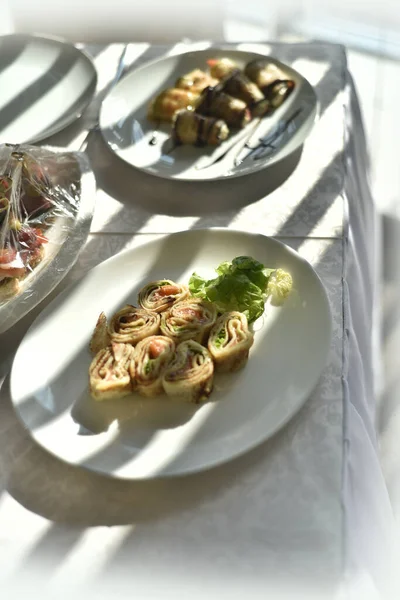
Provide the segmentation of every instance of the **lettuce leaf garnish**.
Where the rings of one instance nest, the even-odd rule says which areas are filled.
[[[206,280],[194,272],[189,281],[189,288],[192,295],[215,303],[219,311],[224,312],[230,310],[234,310],[244,313],[250,324],[263,314],[266,297],[270,294],[274,295],[276,290],[279,290],[280,300],[289,293],[288,288],[288,278],[285,279],[285,291],[276,282],[268,288],[271,276],[277,270],[265,268],[263,264],[251,257],[245,256],[235,257],[232,262],[223,262],[215,269],[218,275],[215,279]],[[291,279],[290,275],[285,274]]]

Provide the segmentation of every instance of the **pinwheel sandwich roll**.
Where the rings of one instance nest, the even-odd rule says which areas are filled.
[[[155,335],[159,332],[160,320],[160,316],[156,313],[129,305],[126,305],[114,315],[110,321],[108,328],[109,335],[112,342],[123,343],[127,343],[135,345],[143,339],[151,335]]]
[[[99,316],[93,333],[91,338],[90,345],[90,349],[93,354],[97,354],[100,350],[107,347],[110,343],[110,337],[108,331],[107,319],[105,314],[103,311]]]
[[[192,298],[192,297],[174,305],[169,310],[162,314],[160,327],[162,333],[172,339],[177,343],[190,339],[192,339],[200,343],[206,342],[209,333],[217,318],[217,309],[215,305],[199,298]]]
[[[89,374],[90,392],[92,397],[97,400],[117,399],[125,396],[131,393],[133,386],[131,379],[131,366],[133,355],[133,348],[130,344],[112,343],[111,345],[100,350],[93,359],[89,369]]]
[[[142,308],[150,311],[154,311],[158,313],[165,311],[174,304],[185,299],[190,294],[187,286],[183,284],[179,284],[169,279],[164,279],[151,282],[146,285],[139,291],[138,298],[138,302]]]
[[[131,364],[132,373],[132,377],[136,382],[136,390],[139,394],[149,397],[155,396],[163,392],[162,378],[166,369],[174,358],[175,344],[173,340],[164,336],[150,336],[139,342],[134,349],[133,360]]]
[[[244,314],[236,311],[231,311],[222,314],[217,320],[210,333],[208,344],[208,348],[211,355],[214,360],[216,369],[221,372],[231,372],[236,371],[243,367],[247,361],[250,349],[253,343],[254,339],[253,333],[249,332],[247,319]]]
[[[210,354],[207,349],[191,339],[179,344],[176,350],[175,357],[173,361],[167,369],[163,377],[163,388],[167,395],[183,402],[194,403],[200,403],[207,400],[212,392],[213,382],[214,365]]]

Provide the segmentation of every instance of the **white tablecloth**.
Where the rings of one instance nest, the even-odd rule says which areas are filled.
[[[281,433],[245,456],[208,472],[179,479],[142,482],[115,481],[62,463],[33,443],[15,417],[7,394],[8,380],[3,385],[0,409],[0,580],[7,598],[20,598],[25,584],[34,598],[58,598],[76,593],[89,598],[159,598],[177,594],[189,598],[219,597],[280,598],[331,598],[350,593],[364,600],[386,590],[389,579],[392,515],[379,463],[374,423],[376,361],[372,349],[376,334],[377,235],[375,213],[366,178],[367,160],[358,105],[347,70],[345,52],[340,46],[321,44],[242,44],[238,47],[269,53],[299,70],[316,88],[320,104],[320,118],[302,150],[275,169],[230,182],[207,184],[170,183],[133,170],[112,156],[97,131],[91,134],[88,151],[98,182],[97,203],[90,237],[74,269],[51,298],[97,263],[123,249],[143,243],[154,236],[180,230],[218,225],[273,235],[293,247],[313,264],[327,289],[333,316],[333,336],[328,364],[307,404]],[[96,118],[99,104],[117,67],[121,45],[90,47],[100,74],[98,96],[79,122],[48,143],[77,150]],[[127,67],[166,53],[182,51],[182,45],[167,49],[133,44],[128,47]],[[8,358],[40,307],[1,338],[1,354]]]

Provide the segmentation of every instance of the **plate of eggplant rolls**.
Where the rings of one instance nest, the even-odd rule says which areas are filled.
[[[261,235],[217,229],[185,231],[157,238],[104,261],[52,302],[35,321],[19,347],[11,370],[10,395],[17,414],[38,444],[65,461],[118,478],[137,479],[176,475],[200,471],[227,461],[257,446],[283,427],[302,406],[315,385],[326,362],[331,338],[331,315],[325,289],[310,264],[284,244]]]
[[[271,57],[244,51],[211,48],[162,58],[144,65],[126,75],[103,101],[100,116],[100,126],[104,139],[117,155],[132,166],[159,177],[186,180],[215,180],[245,175],[272,165],[298,149],[304,142],[312,128],[317,114],[317,98],[313,87],[299,72]]]

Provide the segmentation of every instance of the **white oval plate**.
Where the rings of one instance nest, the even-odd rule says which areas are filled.
[[[93,269],[79,282],[66,290],[49,305],[31,327],[17,351],[11,374],[11,395],[17,414],[39,444],[64,461],[119,478],[135,479],[186,474],[206,469],[240,455],[273,435],[298,411],[313,389],[326,362],[331,336],[331,315],[325,290],[313,268],[293,250],[273,239],[248,233],[214,229],[183,232],[166,236],[115,256]],[[134,396],[116,401],[95,402],[88,394],[89,340],[98,315],[103,310],[109,315],[127,302],[136,304],[137,292],[148,281],[164,277],[187,283],[192,272],[213,276],[213,269],[221,262],[244,254],[251,255],[271,267],[281,267],[291,272],[296,290],[282,308],[272,308],[255,324],[257,330],[248,365],[239,373],[216,380],[211,402],[200,406],[178,404],[163,396],[155,401]]]
[[[97,83],[97,73],[91,59],[84,53],[72,45],[54,39],[36,36],[17,34],[0,37],[0,142],[11,143],[31,143],[40,141],[60,131],[79,117],[93,97]]]
[[[100,114],[100,126],[104,138],[114,152],[123,160],[137,168],[160,177],[184,180],[210,180],[236,177],[257,171],[275,163],[293,152],[303,144],[315,121],[317,110],[317,98],[313,88],[306,79],[293,69],[272,58],[249,52],[212,48],[205,50],[185,53],[156,60],[141,67],[124,77],[103,102]],[[273,147],[266,148],[261,159],[246,158],[239,166],[235,163],[239,151],[254,129],[255,123],[251,122],[245,129],[233,134],[218,147],[197,148],[193,146],[181,146],[169,152],[172,146],[170,124],[161,125],[157,130],[155,145],[150,143],[154,133],[154,124],[147,120],[146,113],[150,100],[167,87],[173,86],[179,76],[196,68],[206,69],[208,58],[229,57],[242,68],[252,59],[265,58],[280,66],[296,84],[295,90],[273,115],[262,120],[252,139],[272,136]]]

